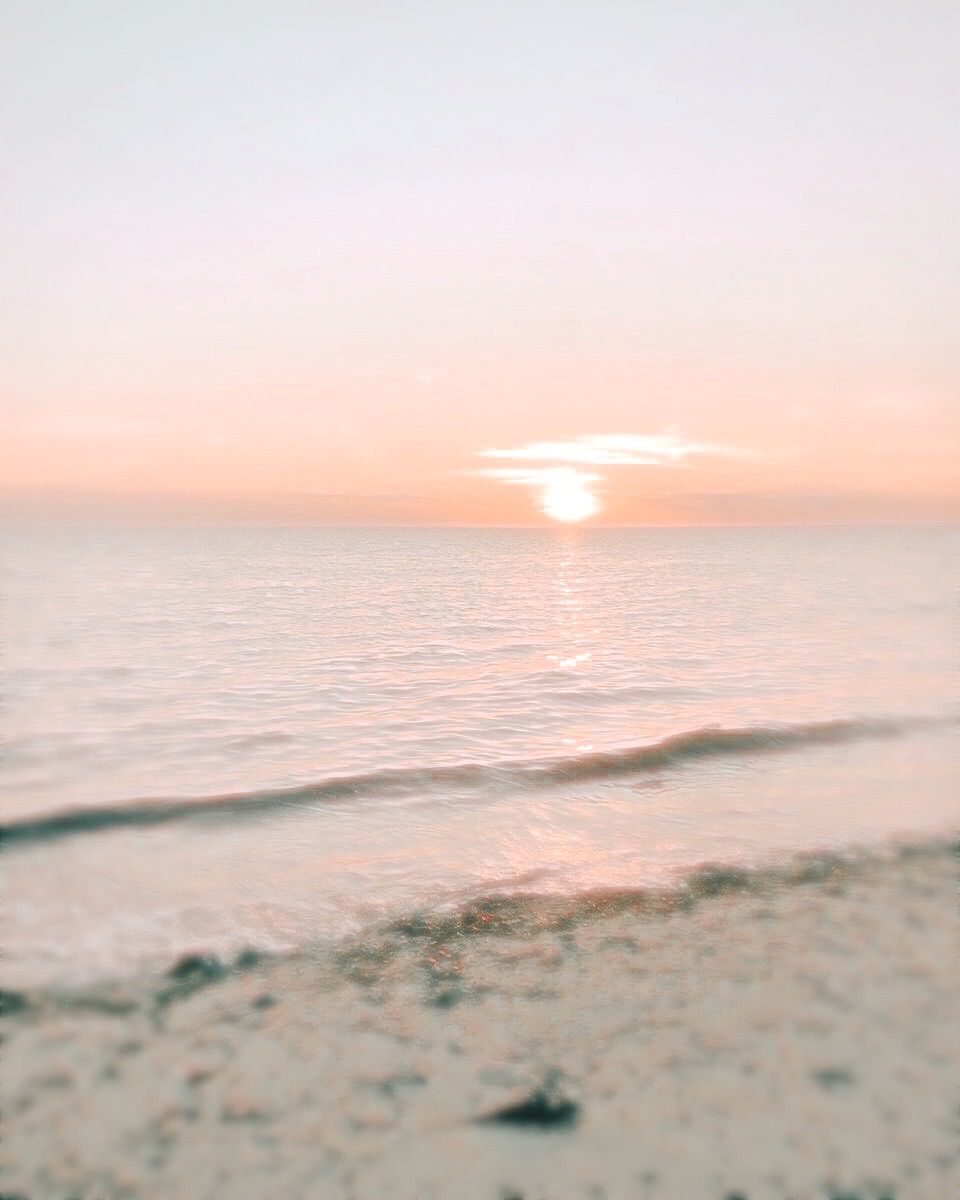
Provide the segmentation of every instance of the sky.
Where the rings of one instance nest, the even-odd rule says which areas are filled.
[[[960,469],[960,300],[958,292],[960,9],[940,0],[806,0],[802,3],[663,0],[427,0],[66,2],[7,0],[2,77],[6,165],[2,443],[7,512],[15,519],[75,518],[258,523],[505,525],[548,524],[549,494],[588,496],[592,525],[671,525],[956,520]]]

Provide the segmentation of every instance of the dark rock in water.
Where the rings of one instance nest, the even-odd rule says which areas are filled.
[[[26,997],[21,993],[4,989],[0,989],[0,1016],[7,1016],[24,1011],[29,1006]],[[2,1194],[0,1194],[0,1200],[4,1200]]]
[[[219,959],[212,955],[196,954],[187,954],[178,959],[168,973],[169,977],[176,980],[185,981],[211,980],[219,978],[226,973],[226,969]]]
[[[561,1089],[555,1077],[549,1077],[543,1084],[520,1099],[508,1102],[483,1114],[478,1118],[480,1122],[503,1124],[531,1128],[549,1129],[564,1128],[573,1125],[579,1117],[580,1105]]]
[[[267,1009],[276,1005],[277,1001],[275,997],[266,993],[262,993],[254,998],[251,1003],[254,1008],[262,1010]]]

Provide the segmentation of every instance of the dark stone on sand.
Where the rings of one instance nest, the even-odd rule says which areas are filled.
[[[479,1120],[483,1123],[495,1123],[529,1128],[552,1129],[570,1127],[579,1117],[580,1105],[567,1095],[551,1080],[542,1085],[521,1100],[507,1104],[483,1115]]]
[[[239,953],[234,962],[234,967],[239,970],[248,970],[261,964],[264,960],[264,956],[261,952],[251,948],[247,948]]]
[[[708,865],[701,868],[693,874],[688,883],[690,891],[698,897],[709,897],[752,887],[755,882],[754,876],[746,870],[740,868]]]
[[[199,990],[223,978],[228,973],[228,969],[216,956],[201,954],[188,954],[181,957],[168,972],[168,978],[174,982],[156,994],[156,1006],[161,1008],[175,1001],[182,1000]]]
[[[255,997],[252,1001],[252,1006],[257,1009],[267,1009],[274,1006],[277,1002],[276,998],[271,995],[265,993]]]
[[[219,959],[212,955],[196,954],[187,954],[178,959],[168,973],[170,978],[180,981],[196,981],[200,980],[211,981],[219,978],[226,973],[226,969]]]
[[[853,1074],[843,1068],[826,1068],[812,1072],[812,1078],[823,1087],[828,1090],[833,1090],[840,1087],[852,1086],[855,1081]]]
[[[792,882],[801,884],[814,883],[822,883],[840,875],[845,865],[841,857],[826,854],[806,856],[797,865],[790,875]]]
[[[7,1016],[24,1011],[29,1006],[26,997],[21,993],[4,989],[0,989],[0,1016]],[[0,1200],[4,1200],[3,1194],[0,1194]]]
[[[133,999],[118,992],[107,992],[103,993],[93,993],[72,997],[64,1002],[66,1007],[79,1011],[86,1011],[95,1012],[110,1016],[122,1016],[133,1012],[137,1006]]]
[[[874,1194],[877,1200],[896,1200],[893,1193],[885,1191],[878,1194],[873,1193],[869,1196],[860,1193],[848,1192],[845,1191],[841,1192],[833,1192],[829,1193],[829,1200],[873,1200]]]
[[[443,1009],[448,1009],[453,1007],[460,1002],[464,995],[463,991],[459,988],[455,987],[448,987],[434,992],[430,998],[430,1003],[435,1007]]]

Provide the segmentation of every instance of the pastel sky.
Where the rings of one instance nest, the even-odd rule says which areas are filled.
[[[571,472],[598,502],[593,524],[696,524],[943,520],[956,516],[960,451],[958,56],[958,8],[938,0],[728,0],[430,0],[193,0],[181,2],[11,0],[6,6],[3,82],[8,157],[4,457],[8,509],[17,516],[129,516],[137,519],[350,524],[538,524],[547,471]]]

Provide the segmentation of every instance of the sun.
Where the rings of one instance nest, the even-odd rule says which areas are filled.
[[[599,503],[587,486],[590,477],[574,470],[559,469],[551,472],[545,485],[541,507],[545,514],[555,520],[570,523],[582,521],[598,512],[600,507]]]

